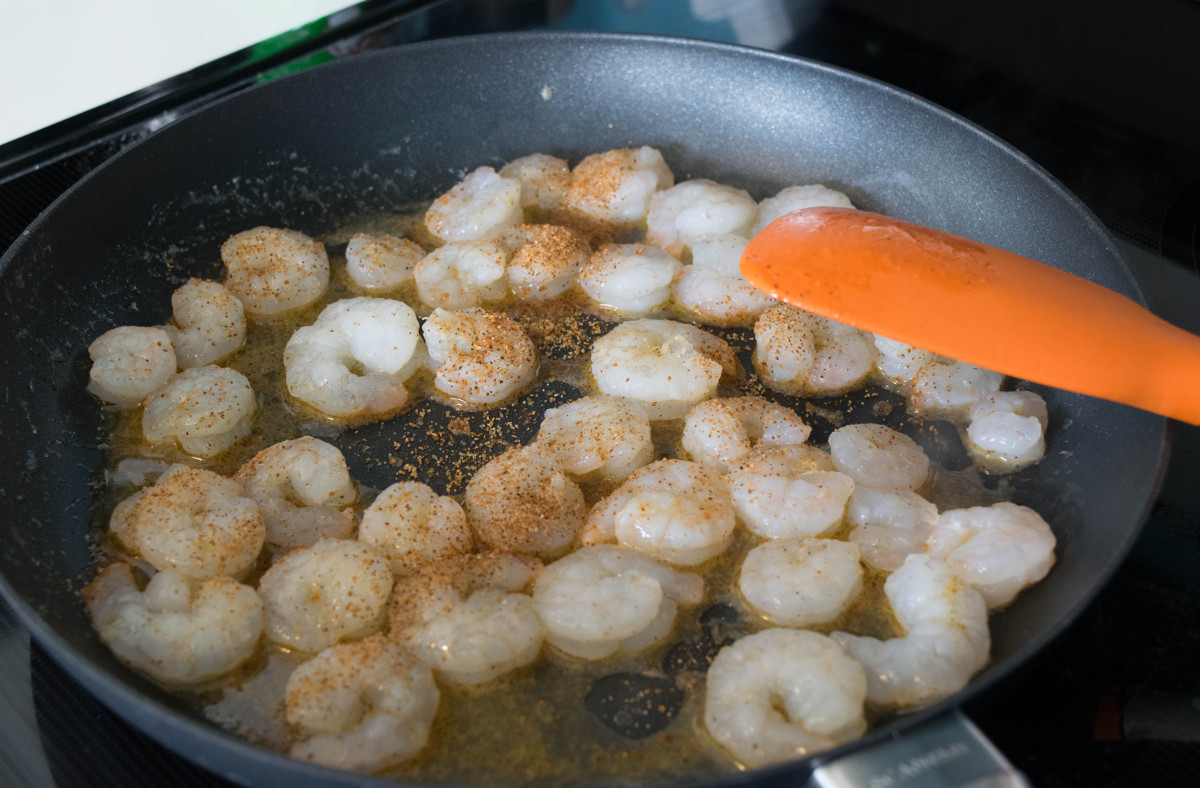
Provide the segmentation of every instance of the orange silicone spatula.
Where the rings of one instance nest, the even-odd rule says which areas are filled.
[[[755,286],[778,299],[803,309],[962,361],[1024,379],[1129,405],[1194,424],[1200,424],[1200,338],[1170,325],[1130,299],[1087,280],[1021,256],[954,235],[872,213],[844,208],[812,208],[791,213],[773,222],[751,240],[741,259],[741,272]]]

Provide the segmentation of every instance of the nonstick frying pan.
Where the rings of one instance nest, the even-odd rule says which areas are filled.
[[[531,152],[549,152],[575,161],[589,152],[645,144],[660,148],[679,179],[704,177],[748,189],[758,200],[792,184],[823,182],[848,193],[857,205],[983,241],[1079,274],[1142,302],[1141,292],[1107,232],[1075,198],[1026,157],[970,124],[903,91],[821,64],[733,46],[665,38],[595,34],[537,33],[452,39],[410,46],[329,64],[241,93],[172,124],[94,172],[54,204],[7,253],[2,262],[3,439],[0,443],[0,493],[7,513],[0,525],[0,588],[39,642],[70,672],[123,717],[182,754],[236,781],[361,784],[362,779],[299,763],[244,743],[121,666],[95,636],[77,593],[90,576],[89,528],[102,458],[101,410],[85,391],[88,342],[116,324],[158,324],[168,319],[170,292],[189,275],[220,277],[218,246],[230,234],[260,224],[295,228],[314,236],[329,232],[351,217],[386,211],[437,195],[477,165],[496,165]],[[893,720],[833,755],[868,748],[929,721],[1003,678],[1049,643],[1088,603],[1123,559],[1148,511],[1165,461],[1165,419],[1099,400],[1048,390],[1051,421],[1048,457],[1013,480],[1014,496],[1045,515],[1059,538],[1059,561],[1049,577],[992,620],[993,661],[962,693],[934,707]],[[730,782],[796,780],[812,767],[811,762],[722,778]]]

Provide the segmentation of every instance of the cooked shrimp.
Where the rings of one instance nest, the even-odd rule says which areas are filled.
[[[835,429],[829,438],[830,455],[836,469],[852,478],[859,485],[884,489],[917,489],[924,484],[929,474],[929,460],[923,449],[906,435],[880,424],[853,424]]]
[[[183,370],[146,401],[142,422],[143,437],[152,444],[175,441],[184,452],[203,458],[213,457],[248,435],[257,404],[256,396],[247,378],[235,370],[214,365]]]
[[[136,494],[114,510],[109,529],[124,546],[160,570],[175,569],[188,578],[201,580],[217,576],[240,576],[254,564],[264,543],[266,532],[258,505],[245,495],[241,483],[206,470],[173,465],[150,487]]]
[[[971,408],[965,443],[968,453],[986,470],[993,473],[1009,473],[1039,461],[1045,452],[1044,434],[1048,423],[1048,413],[1045,401],[1033,392],[1021,390],[995,393],[983,397]]]
[[[382,416],[402,407],[408,398],[405,382],[425,361],[416,313],[406,304],[396,300],[360,297],[335,301],[323,310],[312,325],[297,329],[285,346],[283,359],[288,390],[292,396],[331,417]]]
[[[350,506],[358,496],[342,453],[334,446],[310,435],[275,444],[261,451],[239,469],[235,478],[245,485],[246,495],[255,501],[263,514],[268,542],[278,548],[308,547],[324,537],[347,538],[353,531],[356,521]]]
[[[215,363],[239,349],[245,343],[246,323],[242,303],[220,283],[193,278],[174,292],[171,299],[174,323],[163,326],[171,339],[179,366],[185,369]]]
[[[810,207],[836,207],[855,208],[849,198],[841,192],[818,184],[787,187],[773,197],[765,199],[757,206],[756,216],[748,234],[752,238],[764,229],[766,225],[788,213]]]
[[[522,186],[519,181],[499,175],[492,167],[479,167],[447,192],[436,199],[425,214],[425,225],[435,237],[447,242],[459,242],[489,240],[522,221],[521,195]]]
[[[776,391],[807,396],[821,396],[842,393],[862,384],[874,368],[877,352],[869,334],[839,323],[784,304],[777,304],[763,312],[754,325],[756,344],[753,360],[755,368],[767,386]]]
[[[749,605],[773,623],[796,628],[807,628],[833,621],[857,598],[862,589],[862,572],[859,549],[855,544],[839,540],[804,537],[785,537],[766,542],[752,549],[743,560],[737,586]]]
[[[791,410],[756,395],[731,398],[719,398],[703,401],[693,406],[686,415],[682,435],[682,445],[693,461],[713,467],[722,473],[728,473],[731,465],[739,460],[755,446],[783,446],[804,444],[812,430]]]
[[[947,359],[937,359],[919,370],[912,380],[909,402],[909,411],[918,414],[958,419],[966,417],[973,405],[988,395],[998,391],[1004,379],[1004,375],[972,365]]]
[[[913,554],[885,582],[884,589],[897,620],[906,632],[904,636],[886,640],[834,631],[831,637],[864,666],[868,683],[867,698],[875,704],[892,707],[910,707],[930,704],[961,690],[971,677],[987,663],[990,646],[986,604],[983,598],[946,564],[923,554]]]
[[[512,553],[533,554],[549,557],[559,554],[573,541],[587,511],[586,503],[578,485],[566,477],[559,465],[557,453],[550,448],[535,443],[529,446],[512,448],[483,466],[466,486],[464,501],[469,523],[482,544],[491,549]]]
[[[579,272],[591,254],[591,245],[585,237],[570,228],[544,224],[521,224],[506,231],[500,239],[512,256],[508,263],[507,272],[509,288],[516,298],[532,301],[542,301],[554,298],[565,292],[576,283]]]
[[[463,685],[483,683],[532,662],[540,653],[545,631],[527,591],[542,564],[535,559],[492,552],[459,556],[426,566],[414,577],[399,582],[392,608],[390,637],[407,645],[422,661],[443,676]]]
[[[828,455],[814,447],[801,445],[779,447],[761,446],[746,455],[732,467],[726,478],[735,511],[751,531],[766,538],[776,538],[788,536],[823,536],[834,532],[843,521],[847,501],[855,486],[852,478],[832,470]]]
[[[509,255],[507,249],[497,241],[480,241],[445,244],[417,263],[414,273],[419,299],[428,306],[456,310],[480,306],[486,302],[494,302],[503,299],[507,293],[506,269]]]
[[[122,326],[107,331],[91,343],[88,350],[93,363],[90,370],[88,390],[105,402],[124,407],[134,406],[167,383],[177,372],[177,359],[169,334],[161,328]]]
[[[784,629],[768,629],[741,639],[719,651],[708,671],[703,724],[715,739],[744,767],[753,768],[803,757],[857,738],[867,729],[863,712],[866,684],[862,667],[827,636],[812,632]]]
[[[1048,524],[1033,509],[1008,502],[1001,502],[988,507],[975,507],[945,511],[939,516],[928,540],[928,552],[931,557],[944,561],[981,594],[989,606],[995,608],[1008,605],[1021,589],[1037,582],[1046,576],[1055,561],[1056,539]]]
[[[578,278],[581,288],[592,300],[605,307],[632,314],[641,314],[665,305],[671,294],[671,285],[682,266],[678,260],[660,248],[643,244],[606,244],[593,254],[582,268]]]
[[[255,590],[225,576],[213,577],[195,585],[178,571],[171,568],[155,574],[143,592],[139,590],[130,565],[120,563],[109,565],[84,591],[87,609],[102,640],[120,660],[165,684],[189,685],[207,681],[231,671],[255,654],[264,624],[263,604]]]
[[[738,378],[741,371],[733,351],[725,341],[694,326],[669,320],[641,319],[624,322],[595,341],[591,355],[591,369],[601,393],[626,397],[644,404],[651,420],[683,417],[692,405],[713,395],[723,374]]]
[[[865,563],[882,570],[893,571],[899,568],[910,554],[924,552],[927,540],[938,518],[937,507],[913,491],[906,489],[878,489],[865,486],[857,486],[848,501],[846,519],[853,527],[848,539],[858,545]]]
[[[600,221],[623,226],[635,225],[646,217],[652,195],[659,190],[669,188],[674,184],[674,177],[658,150],[645,146],[635,149],[617,149],[587,156],[574,168],[567,196],[568,206]]]
[[[585,397],[546,411],[535,442],[549,449],[556,455],[559,466],[567,473],[577,476],[598,472],[605,479],[616,481],[626,478],[631,472],[653,460],[655,453],[650,424],[643,407],[638,403],[621,397],[598,395]]]
[[[624,546],[635,548],[654,558],[676,565],[689,566],[699,564],[723,552],[731,543],[736,521],[726,485],[717,471],[695,463],[668,458],[637,469],[612,493],[589,511],[581,538],[585,545],[615,541]]]
[[[426,319],[423,328],[429,356],[435,367],[435,385],[438,390],[471,406],[493,405],[511,397],[523,390],[535,379],[538,362],[536,348],[520,325],[506,315],[474,308],[453,312],[438,308]]]
[[[342,640],[363,637],[380,629],[383,623],[393,579],[386,557],[373,546],[352,540],[325,538],[310,546],[293,551],[274,564],[261,578],[258,589],[265,607],[265,629],[268,640],[283,646],[316,653]]]
[[[739,266],[741,256],[748,242],[745,237],[736,235],[721,235],[694,242],[692,249],[692,263],[684,267],[672,287],[674,298],[700,322],[718,325],[731,325],[751,323],[763,312],[777,302],[772,297],[758,290],[741,275]]]
[[[246,313],[253,317],[266,317],[310,305],[325,293],[329,282],[329,264],[324,245],[299,232],[265,227],[258,227],[232,236],[222,245],[220,253],[227,270],[226,287],[242,304]]]
[[[388,555],[393,573],[402,575],[411,573],[430,563],[472,551],[474,540],[463,508],[454,498],[438,495],[427,485],[413,481],[394,483],[384,490],[364,512],[358,535],[359,540],[375,546]]]
[[[932,352],[873,333],[872,338],[877,350],[876,367],[886,386],[906,391],[919,370],[923,367],[934,362],[936,356]]]
[[[570,169],[566,161],[549,155],[536,153],[513,160],[498,171],[502,177],[518,181],[521,186],[520,203],[523,208],[547,212],[561,209],[565,204],[571,177]]]
[[[699,240],[730,234],[744,236],[753,222],[757,206],[748,193],[743,190],[704,179],[697,179],[683,182],[654,194],[651,199],[647,216],[647,242],[660,247],[677,257]]]
[[[414,278],[414,268],[426,255],[424,249],[413,241],[388,234],[372,235],[357,233],[348,241],[345,254],[347,271],[352,281],[360,287],[376,291],[384,291],[397,289]]]
[[[404,649],[377,636],[359,642],[334,645],[294,670],[288,679],[285,705],[287,722],[305,738],[292,745],[289,756],[337,768],[370,774],[402,762],[417,754],[425,745],[441,698],[429,668],[417,663]]]
[[[606,545],[584,547],[547,566],[537,578],[533,594],[535,608],[546,629],[548,642],[570,655],[587,659],[601,659],[619,651],[636,652],[669,636],[679,605],[698,605],[704,597],[703,581],[699,576],[670,569],[635,549]]]

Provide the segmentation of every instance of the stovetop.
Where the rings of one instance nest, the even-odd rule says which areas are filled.
[[[889,82],[940,104],[989,130],[1029,155],[1082,199],[1116,236],[1160,315],[1182,327],[1200,334],[1200,83],[1200,4],[1186,0],[1027,0],[872,2],[868,0],[545,0],[361,2],[345,20],[265,58],[232,57],[149,90],[140,99],[114,103],[32,139],[0,146],[0,249],[5,249],[56,196],[108,157],[188,109],[271,76],[359,52],[460,34],[543,28],[648,32],[737,42],[812,58]],[[1078,622],[999,692],[967,704],[966,712],[1035,786],[1194,785],[1200,772],[1200,481],[1200,429],[1174,423],[1171,461],[1160,497],[1127,562]],[[0,785],[19,787],[121,785],[223,786],[228,784],[164,749],[115,717],[70,678],[34,643],[0,601]]]

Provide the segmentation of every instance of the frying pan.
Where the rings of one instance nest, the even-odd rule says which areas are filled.
[[[443,40],[362,56],[313,69],[230,97],[167,127],[107,163],[59,199],[4,256],[0,335],[4,335],[0,492],[7,514],[0,524],[0,590],[46,650],[116,712],[177,752],[237,782],[361,784],[363,779],[300,763],[242,742],[118,664],[94,634],[77,593],[89,577],[89,527],[102,457],[102,414],[85,389],[89,341],[116,324],[159,324],[169,317],[169,294],[188,275],[220,277],[218,246],[230,234],[259,224],[286,226],[318,236],[359,215],[391,210],[442,192],[477,165],[496,165],[530,152],[549,152],[575,161],[589,152],[646,144],[660,148],[679,179],[705,177],[747,189],[759,200],[791,184],[822,182],[843,190],[860,206],[983,241],[1079,274],[1144,303],[1139,287],[1106,231],[1075,198],[1023,155],[970,124],[903,91],[821,64],[733,46],[667,38],[596,34],[534,33]],[[1059,562],[1048,578],[992,619],[993,661],[963,692],[928,709],[897,718],[830,756],[862,751],[919,727],[1004,678],[1046,645],[1079,614],[1122,561],[1153,501],[1165,460],[1166,420],[1101,400],[1048,390],[1052,426],[1047,459],[1015,478],[1014,497],[1042,513],[1057,534]],[[814,767],[812,761],[721,778],[723,782],[794,781]]]

